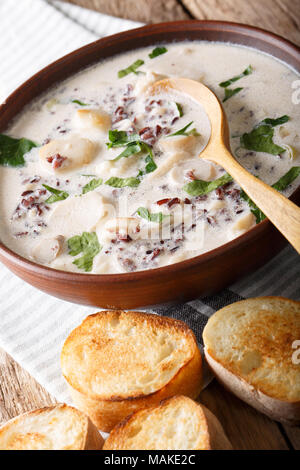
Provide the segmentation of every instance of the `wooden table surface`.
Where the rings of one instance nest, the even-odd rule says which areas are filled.
[[[270,30],[284,36],[300,46],[300,0],[148,0],[69,0],[69,2],[105,13],[148,23],[163,21],[171,21],[177,19],[212,19],[243,22]],[[200,394],[200,401],[206,405],[220,420],[235,449],[296,449],[300,450],[300,427],[288,427],[272,421],[247,405],[226,391],[214,381]],[[21,413],[33,409],[55,403],[55,399],[44,389],[4,351],[0,349],[0,424]]]

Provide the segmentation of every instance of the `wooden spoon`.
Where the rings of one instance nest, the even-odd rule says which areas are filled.
[[[296,205],[273,188],[251,174],[241,166],[231,154],[229,139],[229,129],[227,119],[221,103],[213,92],[203,84],[189,79],[176,78],[174,79],[165,79],[157,82],[151,86],[150,94],[156,94],[162,92],[167,92],[172,89],[187,94],[202,105],[210,120],[211,126],[211,133],[209,141],[204,149],[200,154],[200,157],[211,161],[223,167],[244,190],[248,195],[298,252],[300,254],[300,209]]]

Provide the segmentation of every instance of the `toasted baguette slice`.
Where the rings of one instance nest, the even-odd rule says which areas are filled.
[[[59,404],[50,407],[34,410],[16,417],[4,424],[0,429],[0,450],[97,450],[102,449],[104,441],[97,429],[86,415],[72,407],[63,404]]]
[[[271,418],[287,424],[295,424],[300,423],[300,365],[296,359],[295,349],[296,341],[300,339],[300,303],[279,297],[262,297],[241,301],[228,306],[215,313],[209,320],[203,332],[206,359],[219,381],[227,388],[243,400]]]
[[[212,450],[231,450],[232,446],[227,438],[219,421],[206,407],[184,396],[175,396],[161,402],[159,405],[144,409],[136,412],[126,418],[114,428],[105,443],[103,449],[108,450]]]
[[[195,398],[200,393],[202,370],[201,355],[194,334],[185,323],[165,317],[138,312],[104,311],[87,317],[80,326],[73,330],[63,346],[61,357],[62,372],[70,386],[71,393],[76,406],[90,416],[95,425],[103,431],[109,431],[120,421],[134,411],[158,403],[163,399],[179,393]]]

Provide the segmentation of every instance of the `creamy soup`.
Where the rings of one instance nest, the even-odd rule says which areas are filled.
[[[0,239],[12,250],[33,261],[61,270],[85,273],[115,273],[149,269],[178,262],[211,250],[239,236],[264,218],[263,214],[222,168],[198,156],[210,137],[210,122],[200,105],[187,96],[174,91],[155,95],[149,93],[152,83],[167,77],[186,77],[202,82],[213,90],[223,103],[229,121],[232,151],[240,163],[252,173],[288,196],[299,185],[300,109],[292,102],[293,82],[299,78],[294,71],[272,57],[248,48],[217,43],[186,42],[146,48],[123,54],[102,62],[79,73],[50,90],[22,112],[0,139]]]

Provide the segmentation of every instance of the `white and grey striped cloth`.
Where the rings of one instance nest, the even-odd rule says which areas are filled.
[[[35,72],[57,58],[99,37],[135,27],[140,25],[130,21],[114,18],[57,1],[35,0],[0,0],[0,102],[16,87]],[[26,369],[51,393],[60,401],[69,401],[66,385],[61,375],[59,361],[61,346],[68,333],[90,313],[95,312],[95,308],[84,307],[58,300],[45,294],[26,284],[7,270],[4,266],[0,265],[0,345],[9,353]],[[252,275],[243,279],[215,296],[179,305],[155,308],[155,312],[175,317],[186,321],[195,332],[200,342],[202,330],[208,317],[217,309],[242,298],[263,295],[281,295],[296,299],[300,297],[300,265],[298,256],[292,248],[288,247],[269,263]]]

